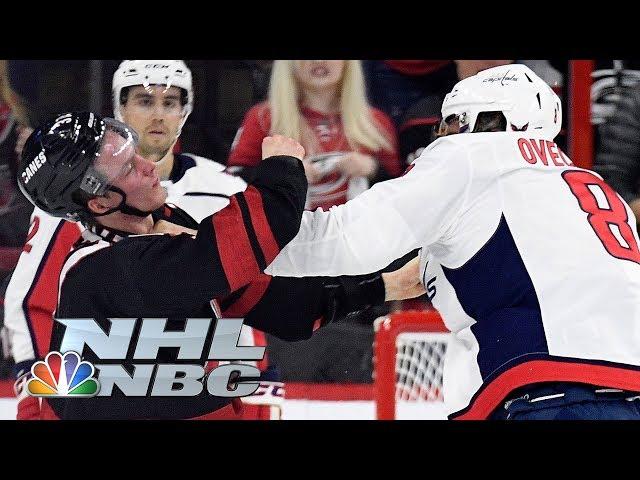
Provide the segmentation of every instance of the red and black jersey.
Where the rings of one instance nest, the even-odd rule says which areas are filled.
[[[66,221],[49,215],[35,207],[27,240],[6,292],[5,305],[5,324],[9,332],[12,354],[16,363],[15,374],[19,376],[29,370],[34,361],[45,356],[49,349],[53,315],[57,305],[60,273],[67,256],[74,246],[81,238],[81,233],[85,227],[79,223]],[[175,155],[172,171],[167,181],[161,182],[168,191],[170,200],[186,207],[186,200],[191,198],[188,208],[190,215],[197,215],[199,220],[222,208],[231,194],[244,189],[245,185],[238,185],[235,178],[219,172],[216,162],[189,154]],[[196,183],[184,177],[202,178]],[[209,188],[205,193],[201,187],[206,183]],[[174,223],[181,223],[173,218],[168,220]]]
[[[245,316],[245,323],[286,339],[308,338],[314,329],[347,311],[357,310],[384,300],[384,286],[379,274],[363,278],[328,279],[271,278],[261,273],[298,230],[306,192],[306,183],[299,161],[295,166],[287,156],[265,160],[259,164],[255,182],[245,191],[232,196],[230,205],[197,225],[186,213],[168,206],[158,215],[168,220],[197,230],[196,236],[144,235],[127,236],[121,232],[94,229],[84,242],[70,254],[62,271],[60,295],[56,318],[93,318],[108,331],[113,318],[168,318],[168,328],[179,328],[187,318],[211,318],[210,299],[221,300],[224,315]],[[112,396],[77,399],[47,400],[57,417],[66,419],[111,418],[195,418],[220,409],[230,404],[230,399],[210,396],[205,390],[200,396],[174,398],[126,397],[115,389]],[[53,329],[50,350],[58,350],[65,328],[56,322]],[[161,362],[171,362],[176,352],[161,352]],[[85,360],[98,362],[92,351],[82,352]]]

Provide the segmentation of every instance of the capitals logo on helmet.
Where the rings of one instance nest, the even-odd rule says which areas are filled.
[[[179,136],[182,128],[193,108],[194,97],[193,92],[191,71],[182,60],[124,60],[119,66],[113,77],[112,84],[112,96],[114,116],[118,121],[123,121],[121,110],[121,93],[123,88],[135,86],[164,85],[168,88],[174,86],[186,90],[187,100],[183,108],[183,118],[177,136]]]
[[[488,69],[460,81],[454,87],[446,96],[441,109],[443,119],[456,114],[460,124],[460,132],[473,132],[479,112],[502,112],[507,122],[507,131],[518,131],[537,132],[550,139],[556,138],[560,130],[562,121],[562,111],[560,99],[547,83],[546,83],[529,68],[521,64],[509,64]]]

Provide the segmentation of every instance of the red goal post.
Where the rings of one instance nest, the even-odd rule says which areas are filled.
[[[404,405],[408,413],[404,418],[418,418],[431,419],[444,418],[442,390],[442,380],[444,357],[449,334],[438,312],[434,310],[416,311],[396,312],[378,319],[374,324],[375,333],[374,346],[374,397],[376,404],[376,418],[386,420],[399,418],[398,409],[400,404]]]
[[[594,146],[593,129],[591,121],[591,89],[593,81],[592,76],[595,64],[595,60],[570,60],[569,65],[568,78],[564,80],[568,91],[566,108],[568,135],[567,153],[576,166],[591,169],[594,161]]]

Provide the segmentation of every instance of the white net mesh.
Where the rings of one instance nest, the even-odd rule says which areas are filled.
[[[446,419],[443,392],[443,378],[444,364],[450,335],[438,313],[434,310],[405,310],[378,318],[374,323],[375,334],[374,349],[374,388],[376,403],[376,419]]]
[[[449,335],[444,333],[419,332],[421,333],[401,333],[396,339],[396,356],[395,363],[396,381],[395,398],[397,419],[445,419],[446,415],[443,402],[443,371],[444,361]]]
[[[442,333],[402,333],[396,339],[396,401],[443,401],[442,390],[443,367],[448,338],[448,334]]]

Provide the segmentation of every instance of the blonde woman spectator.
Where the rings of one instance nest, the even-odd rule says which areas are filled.
[[[397,152],[397,138],[392,122],[387,115],[369,105],[360,60],[276,60],[273,65],[268,100],[252,107],[246,115],[232,147],[228,162],[231,171],[244,171],[244,176],[250,176],[250,167],[255,167],[261,160],[261,140],[268,135],[281,134],[298,140],[307,152],[304,163],[310,186],[306,208],[313,209],[320,207],[325,209],[345,202],[368,188],[371,183],[400,175],[404,171]]]

